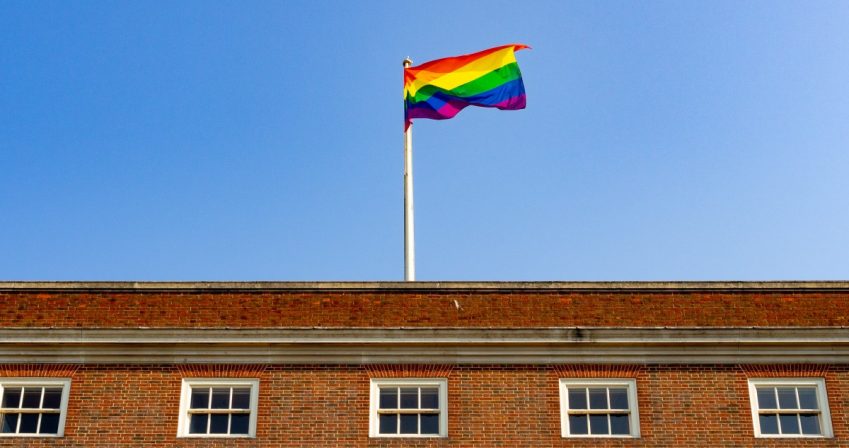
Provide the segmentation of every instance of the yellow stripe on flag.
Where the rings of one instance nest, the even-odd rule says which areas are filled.
[[[412,82],[405,86],[405,95],[415,95],[420,88],[427,85],[431,85],[448,90],[455,88],[474,80],[490,72],[498,69],[508,64],[517,62],[512,46],[485,56],[455,70],[447,73],[432,72],[423,70],[415,74],[415,78]]]

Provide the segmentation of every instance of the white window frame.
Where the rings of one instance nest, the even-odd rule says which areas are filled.
[[[755,438],[832,438],[833,434],[825,382],[823,378],[751,378],[748,380],[750,404]],[[820,426],[822,434],[817,435],[807,434],[762,434],[760,428],[759,409],[757,394],[757,387],[783,387],[781,386],[806,387],[815,387],[817,396],[818,403],[820,407]],[[800,412],[792,412],[797,414]]]
[[[252,438],[256,437],[257,412],[258,407],[259,385],[259,379],[251,378],[183,378],[182,383],[180,406],[180,411],[177,436],[189,438]],[[250,387],[251,391],[250,396],[250,406],[249,429],[248,434],[193,434],[189,433],[189,408],[191,401],[191,391],[192,387]]]
[[[639,411],[636,389],[636,380],[624,378],[598,379],[560,378],[561,435],[565,438],[640,438]],[[569,407],[568,388],[574,388],[577,387],[626,387],[629,404],[629,420],[630,434],[626,435],[590,434],[571,434],[569,426]]]
[[[447,438],[448,432],[447,379],[441,378],[371,378],[370,397],[369,424],[369,436],[376,438]],[[380,434],[378,413],[380,394],[380,387],[437,387],[439,400],[439,434]]]
[[[54,438],[63,437],[69,397],[71,380],[70,378],[30,377],[4,377],[0,379],[0,399],[4,396],[6,387],[62,387],[62,394],[60,404],[60,413],[58,425],[58,429],[56,434],[7,433],[0,433],[0,437],[23,437]],[[0,418],[4,414],[0,411]]]

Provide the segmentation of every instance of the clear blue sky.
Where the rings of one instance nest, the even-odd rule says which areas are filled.
[[[417,121],[414,128],[418,270],[419,280],[706,280],[849,279],[849,1],[719,1],[595,2],[489,0],[415,3],[394,1],[181,2],[2,1],[0,10],[0,280],[397,280],[403,277],[401,60],[409,54],[417,63],[509,43],[527,43],[534,48],[517,54],[528,94],[528,109],[508,112],[469,108],[450,121]]]

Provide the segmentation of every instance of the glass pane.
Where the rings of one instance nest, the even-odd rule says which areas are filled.
[[[780,409],[798,409],[798,404],[796,398],[796,390],[792,387],[788,388],[782,387],[777,388],[779,405]]]
[[[798,390],[800,404],[800,408],[805,409],[818,409],[818,405],[816,393],[816,388],[810,387],[799,387]]]
[[[400,388],[400,401],[402,409],[418,409],[418,388]],[[403,428],[403,422],[402,425]]]
[[[231,409],[250,409],[250,388],[233,388],[232,404]]]
[[[800,432],[798,421],[798,414],[783,414],[779,416],[779,421],[782,434],[799,434]]]
[[[212,388],[211,407],[213,409],[229,409],[230,395],[230,388]]]
[[[569,409],[587,409],[586,388],[569,388],[568,391]]]
[[[605,413],[600,415],[589,415],[590,423],[590,434],[609,434],[608,427],[608,417]]]
[[[19,408],[20,400],[22,389],[20,388],[6,388],[4,392],[2,407],[7,408]]]
[[[379,417],[379,434],[397,434],[397,428],[398,414],[381,414]]]
[[[207,426],[209,415],[207,414],[193,414],[190,419],[189,432],[191,434],[207,434]]]
[[[821,433],[819,422],[819,418],[817,414],[801,414],[800,417],[802,434],[811,435],[820,435]]]
[[[758,406],[761,409],[777,409],[777,403],[775,395],[775,388],[770,387],[766,388],[757,388]]]
[[[42,404],[42,409],[59,409],[61,404],[62,388],[45,388]]]
[[[435,409],[439,408],[438,388],[421,388],[421,408],[426,409]]]
[[[248,434],[249,430],[249,421],[250,417],[249,414],[232,414],[231,417],[231,434]]]
[[[2,433],[15,433],[16,431],[19,414],[5,414],[3,417],[3,422]]]
[[[24,408],[34,408],[36,409],[40,407],[40,404],[42,389],[41,387],[25,387],[24,392],[22,406]]]
[[[760,430],[762,434],[778,434],[778,422],[777,415],[773,414],[763,414],[759,416]]]
[[[626,435],[630,434],[629,423],[629,416],[626,414],[611,414],[610,417],[611,434],[616,435]]]
[[[418,414],[400,414],[400,434],[418,434]]]
[[[607,400],[607,388],[589,388],[589,399],[590,409],[608,409]]]
[[[209,399],[209,388],[193,388],[192,390],[190,408],[193,409],[208,409]]]
[[[815,435],[822,434],[822,431],[820,431],[820,420],[819,415],[815,414],[802,414],[798,416],[802,424],[802,434],[811,434]]]
[[[40,434],[58,434],[59,419],[60,415],[57,413],[53,413],[51,414],[42,414],[41,419],[41,423],[39,431]]]
[[[210,429],[210,434],[226,434],[228,431],[228,424],[229,414],[211,414]]]
[[[588,421],[586,415],[569,415],[569,430],[571,434],[577,435],[588,434]]]
[[[20,421],[19,433],[35,433],[37,429],[38,419],[38,414],[21,414]]]
[[[398,388],[381,388],[380,392],[379,409],[397,409],[398,399]]]
[[[628,402],[627,389],[623,388],[609,388],[610,402],[610,409],[628,409]]]
[[[421,414],[421,434],[439,434],[439,414]]]

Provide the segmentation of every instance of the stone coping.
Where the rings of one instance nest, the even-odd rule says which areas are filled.
[[[240,291],[244,292],[261,291],[426,291],[434,292],[449,291],[520,291],[535,292],[558,291],[666,291],[670,292],[685,291],[828,291],[832,292],[849,291],[849,281],[446,281],[418,281],[412,282],[390,281],[325,281],[303,282],[257,281],[178,281],[172,282],[150,281],[1,281],[0,291],[131,291]]]

